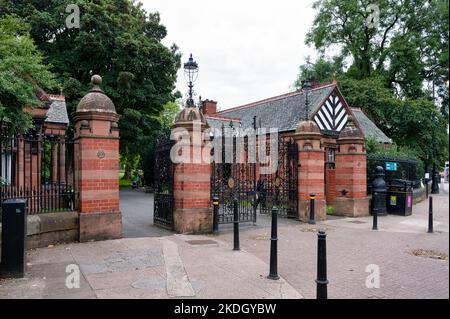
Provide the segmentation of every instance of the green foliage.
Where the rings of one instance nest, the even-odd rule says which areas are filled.
[[[40,50],[44,53],[47,61],[52,63],[54,71],[61,82],[66,99],[69,113],[73,112],[79,100],[88,91],[91,74],[100,74],[103,79],[102,88],[112,99],[120,116],[121,137],[120,150],[123,159],[132,164],[142,155],[143,147],[148,144],[154,132],[158,130],[160,125],[154,117],[159,117],[166,103],[174,100],[176,96],[174,92],[177,71],[180,66],[180,55],[175,45],[168,49],[160,42],[166,35],[166,29],[160,22],[159,13],[147,13],[140,4],[132,0],[22,0],[4,1],[2,12],[19,14],[30,23],[32,36]],[[65,27],[65,20],[68,15],[65,11],[68,4],[77,4],[80,8],[80,28],[69,29]]]
[[[337,56],[352,61],[346,74],[355,79],[362,79],[375,75],[380,75],[386,78],[388,87],[395,88],[399,96],[414,98],[423,96],[422,84],[424,80],[428,81],[433,80],[437,86],[445,86],[443,80],[448,78],[449,59],[448,54],[448,30],[449,26],[448,11],[448,0],[420,0],[414,1],[380,0],[375,2],[367,0],[319,0],[314,3],[314,8],[318,11],[312,27],[307,35],[306,43],[315,46],[323,55],[329,48],[336,48],[340,49]],[[367,22],[374,22],[370,18],[374,16],[371,7],[372,3],[379,7],[378,25],[371,26]]]
[[[448,88],[445,83],[449,76],[448,35],[448,0],[426,0],[410,1],[382,0],[376,2],[380,10],[379,25],[371,28],[367,23],[369,16],[373,13],[368,6],[375,2],[366,0],[322,0],[314,2],[314,8],[318,10],[314,23],[307,36],[306,43],[315,46],[321,55],[314,65],[301,65],[299,77],[294,84],[298,87],[303,78],[312,78],[320,82],[330,81],[331,74],[336,76],[342,92],[350,106],[359,106],[378,127],[396,142],[399,148],[412,150],[417,158],[429,165],[443,163],[448,157]],[[330,58],[324,54],[331,49],[338,54]],[[431,84],[434,84],[437,100],[432,99]],[[349,62],[348,67],[343,61]]]
[[[301,89],[301,81],[304,79],[308,79],[323,82],[330,82],[336,77],[342,74],[342,71],[344,67],[344,63],[342,57],[337,56],[332,59],[328,59],[322,55],[317,60],[314,64],[305,64],[300,66],[299,71],[299,75],[297,79],[294,83],[294,87],[297,89]]]
[[[334,210],[333,206],[329,205],[326,206],[326,211],[327,215],[333,215]]]
[[[365,138],[365,148],[368,155],[374,155],[382,157],[386,157],[395,160],[410,160],[417,161],[417,173],[420,177],[424,175],[424,163],[416,150],[405,146],[403,147],[393,144],[386,148],[381,144],[374,139],[369,137],[370,138]],[[368,170],[373,169],[373,167],[368,167]]]
[[[43,57],[38,51],[29,34],[30,27],[25,21],[14,15],[0,15],[0,120],[7,123],[10,128],[14,131],[27,131],[32,125],[31,115],[22,111],[25,106],[33,107],[37,106],[40,102],[36,95],[37,86],[45,88],[57,86],[54,78],[47,65],[43,64]]]
[[[140,166],[143,170],[144,183],[149,186],[153,185],[154,181],[154,173],[155,151],[154,149],[156,140],[156,136],[152,135],[143,146],[143,151],[141,155],[140,162]],[[174,102],[168,101],[164,106],[163,110],[160,115],[154,118],[159,124],[159,132],[166,132],[166,134],[170,134],[171,127],[175,120],[176,116],[180,110],[180,105],[178,101]]]

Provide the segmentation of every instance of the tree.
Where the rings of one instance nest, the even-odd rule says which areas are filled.
[[[155,152],[155,145],[157,136],[153,134],[145,145],[141,158],[141,166],[143,170],[144,174],[145,184],[151,186],[154,182],[154,174]],[[175,120],[175,118],[178,113],[180,109],[180,104],[178,99],[176,102],[169,102],[164,105],[164,109],[159,116],[155,118],[160,124],[159,134],[166,135],[170,135],[171,127]]]
[[[34,44],[29,34],[30,26],[17,16],[11,15],[0,16],[0,122],[8,124],[8,128],[14,131],[26,131],[32,127],[32,119],[30,114],[22,111],[25,106],[35,107],[41,103],[36,94],[37,86],[44,88],[55,87],[56,85],[53,75],[49,70],[49,66],[44,64],[42,56]]]
[[[398,96],[414,98],[423,96],[422,84],[424,80],[431,81],[440,86],[444,85],[443,80],[448,77],[448,68],[449,64],[448,55],[448,0],[378,0],[375,7],[372,0],[319,0],[314,3],[314,8],[318,10],[313,26],[307,35],[306,43],[315,46],[322,54],[327,49],[338,46],[341,51],[337,54],[342,58],[351,60],[351,64],[346,73],[355,79],[362,79],[374,75],[380,75],[384,77],[388,86],[394,88]]]
[[[294,83],[294,88],[299,89],[302,87],[301,81],[304,79],[308,79],[321,82],[330,82],[335,78],[343,73],[344,63],[342,57],[336,56],[331,59],[328,59],[323,55],[317,59],[315,63],[308,63],[300,66],[299,71],[299,75]]]
[[[314,3],[314,8],[318,11],[312,27],[307,35],[306,43],[315,46],[321,57],[312,65],[306,64],[301,66],[299,77],[294,84],[298,87],[302,79],[312,76],[317,81],[329,81],[331,73],[336,76],[342,92],[350,106],[360,106],[373,121],[401,147],[410,147],[421,160],[430,163],[430,158],[437,163],[442,163],[448,155],[448,88],[445,84],[449,72],[448,41],[448,0],[380,0],[373,6],[373,1],[365,0],[319,0]],[[330,58],[324,54],[332,48],[338,48],[336,55]],[[431,83],[435,90],[436,100],[428,87]]]
[[[177,71],[180,65],[180,55],[175,45],[168,49],[160,42],[166,35],[166,29],[160,22],[159,13],[146,13],[141,4],[131,0],[15,0],[5,1],[4,12],[17,14],[27,19],[31,26],[31,34],[39,48],[46,55],[46,61],[51,62],[59,80],[61,81],[70,113],[74,110],[79,100],[88,90],[91,75],[97,73],[103,77],[103,89],[111,97],[121,118],[119,124],[121,128],[121,137],[120,150],[122,157],[129,157],[131,161],[138,156],[146,134],[150,134],[157,129],[157,123],[149,118],[159,115],[163,108],[164,104],[175,99],[174,92]],[[65,28],[66,6],[73,3],[80,7],[80,28]]]

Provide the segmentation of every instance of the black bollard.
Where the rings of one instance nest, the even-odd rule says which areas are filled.
[[[372,215],[376,211],[378,216],[382,216],[387,215],[386,202],[386,183],[383,176],[385,176],[383,167],[377,166],[375,169],[375,177],[372,183]]]
[[[317,287],[317,299],[327,299],[327,286],[328,282],[327,277],[326,249],[326,233],[324,230],[320,230],[318,234],[318,248],[317,277],[316,281]]]
[[[373,217],[373,225],[372,230],[378,230],[378,208],[374,208],[372,211]],[[376,192],[373,193],[376,195]]]
[[[310,217],[309,224],[315,224],[315,211],[314,213],[315,207],[315,194],[310,194]]]
[[[214,197],[213,200],[213,233],[217,233],[218,232],[219,216],[218,217],[219,211],[219,199],[218,197]]]
[[[433,199],[431,195],[429,198],[429,212],[428,229],[428,233],[433,233]]]
[[[237,199],[234,199],[233,201],[234,221],[234,246],[233,250],[238,251],[240,250],[239,233],[239,220],[238,207],[238,203]]]
[[[278,242],[277,233],[277,219],[278,211],[275,207],[272,210],[272,216],[271,237],[270,259],[270,270],[268,278],[273,280],[277,280],[281,277],[278,276],[277,265],[277,240]]]

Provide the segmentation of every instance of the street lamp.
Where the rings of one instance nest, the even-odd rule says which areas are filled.
[[[305,100],[306,112],[305,117],[305,121],[309,120],[309,92],[312,88],[312,84],[310,80],[306,79],[304,80],[302,80],[302,91],[303,89],[306,93]]]
[[[193,93],[193,84],[196,80],[198,75],[198,69],[199,69],[198,65],[196,61],[195,62],[191,53],[190,55],[190,59],[189,57],[188,62],[184,63],[184,71],[185,79],[188,83],[189,91],[189,97],[187,101],[187,106],[192,107],[194,106]]]

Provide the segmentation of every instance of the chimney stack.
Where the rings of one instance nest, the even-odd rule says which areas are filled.
[[[202,111],[203,115],[213,115],[217,113],[217,103],[216,101],[208,100],[209,99],[202,101]]]

